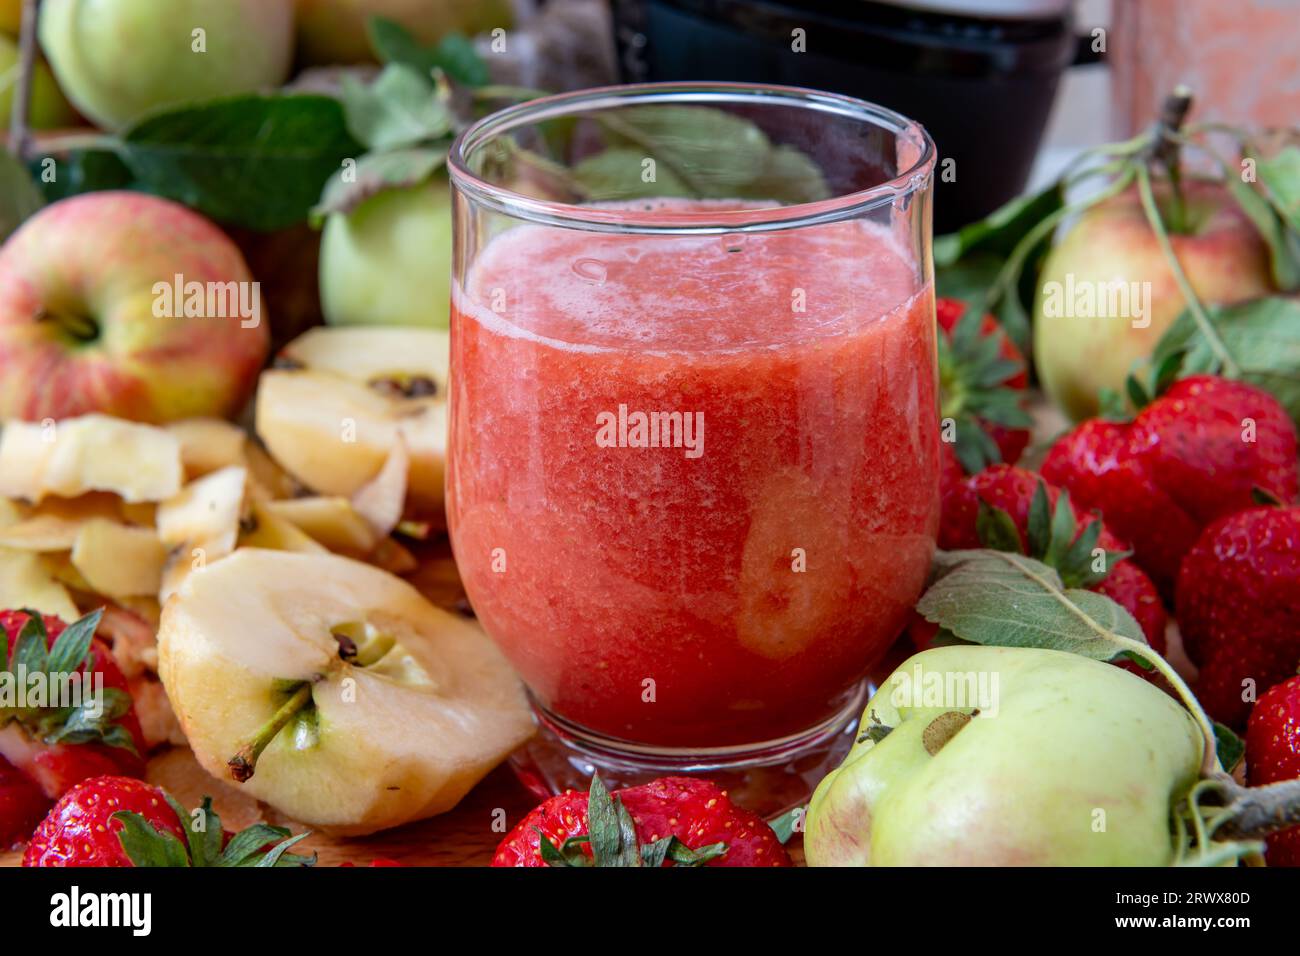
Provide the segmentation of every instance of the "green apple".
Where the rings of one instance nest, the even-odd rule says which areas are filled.
[[[146,113],[187,102],[273,88],[285,82],[291,63],[293,39],[293,0],[44,0],[38,29],[43,49],[64,92],[83,115],[109,130],[123,127]]]
[[[889,732],[876,742],[864,738],[816,789],[807,816],[805,850],[809,865],[1105,865],[1167,865],[1175,854],[1170,827],[1172,808],[1198,778],[1204,741],[1193,718],[1179,703],[1148,682],[1115,666],[1061,651],[977,646],[946,646],[915,654],[886,680],[867,705],[860,730],[873,727],[872,714]]]
[[[319,271],[322,308],[326,322],[332,325],[408,325],[447,328],[449,319],[452,246],[452,221],[450,209],[450,188],[444,175],[418,186],[386,190],[368,199],[349,214],[331,213],[323,230]]]
[[[74,125],[78,118],[62,94],[48,66],[43,61],[37,61],[33,75],[29,119],[29,126],[34,129],[52,129]],[[0,129],[7,129],[11,116],[19,69],[19,52],[17,42],[0,32]]]
[[[237,248],[215,224],[180,204],[137,192],[86,192],[50,205],[26,221],[0,248],[0,419],[61,419],[96,412],[147,422],[236,414],[250,394],[269,348],[269,318],[262,313],[260,291]]]
[[[1045,392],[1075,420],[1097,414],[1101,388],[1122,389],[1126,376],[1148,359],[1159,339],[1186,306],[1168,262],[1146,218],[1137,193],[1133,189],[1087,210],[1052,249],[1044,264],[1035,305],[1034,359]],[[1268,250],[1247,217],[1225,188],[1213,183],[1193,182],[1184,185],[1187,211],[1185,230],[1169,238],[1194,291],[1205,304],[1227,304],[1268,294],[1272,287]],[[1156,189],[1166,224],[1170,221],[1167,190]]]
[[[496,28],[510,29],[513,23],[513,9],[510,0],[297,0],[297,26],[300,56],[306,65],[320,65],[368,62],[375,60],[367,32],[367,22],[371,16],[381,16],[401,24],[422,44],[430,46],[452,31],[473,35]]]

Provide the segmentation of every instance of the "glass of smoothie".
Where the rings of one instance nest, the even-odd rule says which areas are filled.
[[[516,756],[516,766],[535,791],[582,787],[595,769],[613,786],[673,771],[753,782],[765,810],[796,803],[850,740],[870,670],[895,643],[926,580],[939,517],[939,450],[930,203],[935,148],[921,126],[861,100],[800,89],[729,84],[651,84],[568,93],[504,109],[464,131],[450,152],[455,237],[447,502],[451,543],[474,612],[523,677],[540,721],[539,739]]]

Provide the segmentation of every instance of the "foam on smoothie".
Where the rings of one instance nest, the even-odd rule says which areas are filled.
[[[896,311],[916,294],[919,286],[912,258],[888,229],[870,222],[852,220],[776,232],[706,236],[662,236],[606,234],[532,224],[517,226],[492,240],[478,258],[467,283],[470,294],[454,289],[458,307],[494,332],[576,350],[725,351],[781,346],[849,333]],[[706,205],[692,200],[660,200],[655,205],[674,212]],[[505,302],[499,314],[490,307]],[[735,209],[739,203],[716,204]]]

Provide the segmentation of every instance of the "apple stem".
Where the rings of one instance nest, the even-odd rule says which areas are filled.
[[[1187,227],[1186,210],[1181,183],[1181,150],[1179,133],[1192,105],[1193,95],[1189,88],[1180,84],[1165,100],[1152,135],[1150,157],[1164,167],[1170,181],[1172,197],[1170,230],[1176,233],[1183,233]]]
[[[233,779],[241,783],[245,782],[254,775],[257,761],[263,751],[280,732],[311,700],[311,682],[302,682],[292,695],[280,707],[266,724],[262,726],[248,742],[226,763]]]
[[[21,13],[19,46],[20,52],[19,67],[12,105],[10,136],[10,149],[20,161],[26,159],[29,151],[31,138],[28,123],[32,85],[36,56],[36,34],[39,0],[23,0]]]
[[[1225,776],[1220,782],[1223,791],[1229,799],[1219,815],[1221,821],[1214,829],[1213,836],[1243,839],[1262,837],[1300,824],[1300,778],[1254,787],[1244,787]]]

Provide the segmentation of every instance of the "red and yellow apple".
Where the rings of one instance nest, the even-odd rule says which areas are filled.
[[[199,416],[229,416],[239,411],[252,389],[269,348],[269,323],[261,308],[260,292],[235,245],[210,221],[179,204],[134,192],[104,192],[79,195],[50,205],[29,220],[0,247],[0,419],[60,419],[96,411],[149,423]]]
[[[1131,190],[1085,211],[1050,251],[1040,277],[1034,316],[1034,357],[1042,385],[1049,396],[1075,420],[1097,414],[1101,389],[1122,390],[1126,376],[1148,359],[1162,335],[1187,305],[1135,191]],[[1192,287],[1204,304],[1226,304],[1258,297],[1272,291],[1269,255],[1263,241],[1231,195],[1216,183],[1194,182],[1185,185],[1186,228],[1170,235],[1172,246]],[[1167,190],[1156,190],[1165,223],[1170,221]]]
[[[64,92],[82,114],[104,128],[119,129],[149,112],[187,102],[273,88],[286,81],[292,61],[294,0],[44,0],[39,23],[41,45]]]
[[[497,27],[508,29],[514,24],[511,0],[297,0],[297,28],[301,58],[308,65],[369,62],[375,58],[369,42],[366,24],[371,16],[381,16],[397,22],[407,29],[421,44],[432,45],[454,30],[471,36]]]

